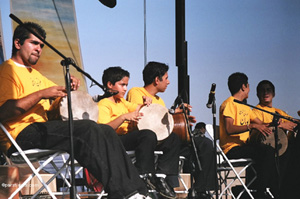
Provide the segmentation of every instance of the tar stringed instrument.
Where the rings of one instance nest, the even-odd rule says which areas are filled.
[[[77,90],[78,91],[72,91],[71,94],[71,99],[72,109],[73,119],[76,120],[81,120],[85,119],[92,120],[97,122],[98,118],[98,108],[97,103],[93,101],[92,97],[87,93],[86,92]],[[60,97],[55,100],[51,105],[50,109],[47,113],[49,121],[50,120],[61,120],[65,121],[68,120],[68,106],[67,97]]]
[[[268,127],[274,132],[267,136],[265,136],[260,132],[256,129],[252,129],[250,132],[249,144],[250,143],[264,143],[264,144],[272,146],[275,150],[275,137],[274,135],[275,127]],[[288,138],[284,130],[280,128],[276,128],[278,129],[278,152],[279,156],[283,155],[285,152],[288,146]]]
[[[161,141],[167,138],[172,132],[177,134],[183,141],[189,141],[190,138],[188,134],[186,121],[184,117],[183,113],[170,114],[168,109],[165,107],[161,105],[157,104],[151,104],[148,106],[144,106],[139,110],[143,114],[142,118],[138,121],[137,126],[139,130],[146,129],[152,130],[152,131],[156,133],[158,142],[159,141]]]

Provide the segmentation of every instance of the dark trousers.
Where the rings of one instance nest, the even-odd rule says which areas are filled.
[[[299,129],[297,134],[296,139],[289,143],[288,151],[289,153],[287,154],[289,158],[285,161],[287,161],[286,171],[285,169],[285,174],[283,177],[283,181],[281,187],[281,191],[280,196],[281,199],[290,198],[297,198],[299,197],[300,179],[300,171],[299,167],[300,163],[300,136],[299,134],[300,132]]]
[[[206,137],[197,136],[199,137],[194,137],[194,139],[196,150],[198,156],[202,171],[200,171],[199,167],[196,160],[192,146],[184,146],[181,151],[181,156],[182,154],[185,158],[186,156],[187,161],[184,166],[184,172],[193,172],[193,177],[195,181],[194,186],[195,190],[198,192],[203,192],[215,189],[215,163],[215,155],[212,140]]]
[[[227,156],[229,159],[246,158],[250,158],[254,160],[255,164],[254,166],[257,172],[257,178],[255,182],[255,187],[253,187],[259,191],[264,191],[267,187],[271,189],[272,194],[278,197],[279,191],[279,186],[278,171],[276,166],[275,155],[275,150],[271,146],[263,144],[246,144],[242,146],[235,147],[228,151]]]
[[[144,183],[139,177],[137,170],[133,165],[116,133],[110,126],[99,124],[89,120],[76,120],[74,123],[74,130],[73,134],[74,142],[74,156],[80,165],[84,167],[103,184],[105,190],[108,194],[110,199],[121,199],[130,194],[136,191],[140,192],[142,194],[146,194],[147,190]],[[16,140],[22,149],[38,148],[43,149],[52,149],[70,152],[70,137],[69,133],[68,122],[58,121],[51,121],[43,123],[35,123],[28,126],[17,136]],[[12,146],[7,153],[11,154],[13,151],[17,151]]]
[[[126,150],[135,150],[136,158],[136,162],[135,166],[136,166],[140,174],[151,173],[161,173],[169,175],[178,175],[179,160],[180,144],[180,140],[178,136],[174,133],[170,134],[167,138],[158,144],[157,137],[153,131],[149,130],[132,131],[126,134],[119,136]],[[158,157],[157,166],[155,170],[154,159],[154,151],[161,151],[164,153]]]

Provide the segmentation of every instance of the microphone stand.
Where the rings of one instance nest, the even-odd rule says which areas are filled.
[[[216,126],[216,109],[215,96],[214,94],[212,101],[212,107],[213,123],[214,139],[214,145],[215,161],[214,167],[215,171],[215,189],[216,199],[218,199],[218,190],[219,184],[218,184],[217,167],[217,159],[218,161],[217,153],[217,149],[216,144],[217,144],[216,142],[218,134],[217,135]]]
[[[56,49],[43,38],[34,31],[26,26],[19,18],[12,14],[8,16],[20,25],[23,25],[27,30],[41,40],[46,45],[64,59],[61,61],[61,65],[65,68],[65,80],[67,91],[68,112],[69,120],[68,125],[69,123],[70,144],[70,150],[71,172],[71,177],[70,198],[74,199],[76,195],[75,175],[74,156],[73,135],[73,118],[72,114],[71,95],[71,82],[69,70],[69,66],[71,65],[81,73],[91,80],[94,84],[98,85],[105,93],[107,89],[91,77],[88,73],[84,72],[81,68],[77,66],[71,58],[68,58]]]
[[[299,125],[300,123],[300,122],[299,122],[293,118],[288,117],[280,115],[281,114],[270,112],[268,111],[254,106],[238,100],[234,99],[234,102],[248,106],[253,108],[267,113],[273,115],[273,122],[272,122],[275,128],[274,132],[275,148],[275,159],[277,170],[278,176],[280,180],[279,161],[279,157],[278,140],[278,123],[280,118],[283,119],[296,123]],[[279,189],[280,187],[280,181],[279,179],[278,181]]]
[[[203,175],[202,168],[199,157],[197,151],[194,139],[194,136],[192,132],[191,127],[189,124],[189,120],[187,115],[187,111],[184,105],[183,99],[180,97],[181,102],[181,106],[183,110],[185,120],[187,125],[188,131],[189,137],[190,135],[190,139],[192,146],[192,150],[197,164],[195,165],[199,167],[198,168],[201,174]],[[193,199],[197,196],[196,195],[194,188],[194,184],[193,186],[194,179],[193,172],[191,172],[191,186],[190,191],[191,189],[191,194],[189,194],[189,199]]]

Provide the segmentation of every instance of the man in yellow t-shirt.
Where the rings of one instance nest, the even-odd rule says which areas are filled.
[[[289,137],[287,150],[280,156],[279,161],[281,188],[280,192],[281,198],[295,198],[298,193],[299,183],[293,183],[291,184],[287,182],[297,182],[297,179],[299,176],[298,168],[296,169],[299,165],[298,163],[293,163],[295,168],[289,162],[295,161],[299,159],[296,154],[300,152],[295,151],[294,147],[295,143],[295,139],[294,131],[297,130],[297,123],[284,119],[280,119],[277,127],[289,132],[288,133]],[[277,108],[273,107],[273,99],[275,96],[275,87],[271,81],[267,80],[262,80],[256,87],[257,96],[259,100],[259,104],[256,107],[267,111],[272,113],[276,113],[283,116],[289,118],[293,118],[282,110]],[[273,123],[273,115],[262,111],[257,109],[253,109],[253,111],[259,119],[265,123]]]
[[[288,118],[292,118],[292,117],[282,110],[277,108],[273,107],[273,99],[275,96],[275,88],[272,82],[271,82],[267,80],[264,80],[258,83],[256,90],[257,92],[257,96],[259,100],[259,104],[255,107],[268,111],[268,112],[277,113],[283,116]],[[261,111],[257,109],[253,109],[253,111],[256,115],[257,119],[258,118],[265,123],[272,123],[273,119],[273,115],[270,114],[266,112]],[[297,126],[297,124],[288,120],[282,119],[280,122],[278,127],[288,131],[293,132],[295,127]]]
[[[178,135],[171,135],[162,142],[158,143],[156,134],[151,130],[146,129],[142,130],[137,130],[136,123],[142,116],[139,110],[143,104],[148,105],[151,103],[151,98],[146,96],[141,96],[141,100],[140,103],[127,102],[124,98],[127,89],[130,73],[120,67],[109,67],[104,72],[102,77],[103,85],[105,86],[110,90],[119,91],[116,95],[103,99],[98,102],[99,116],[98,123],[107,124],[116,130],[126,150],[135,150],[136,157],[136,161],[135,165],[139,172],[141,177],[150,188],[155,188],[163,197],[170,198],[175,198],[176,195],[172,187],[171,188],[166,180],[165,180],[168,175],[177,175],[178,173],[180,142]],[[154,150],[162,151],[164,153],[158,157],[157,165],[155,169],[154,156]]]
[[[65,86],[58,86],[41,74],[36,69],[36,65],[41,55],[44,43],[40,38],[46,39],[46,33],[40,25],[31,22],[27,22],[18,26],[14,31],[12,57],[0,65],[0,120],[1,122],[23,150],[35,148],[56,150],[70,152],[70,139],[69,126],[67,121],[48,121],[47,112],[50,106],[49,99],[67,96]],[[74,141],[74,156],[80,165],[86,168],[102,183],[109,198],[113,199],[128,198],[135,194],[134,198],[144,198],[140,194],[147,194],[147,190],[127,155],[122,144],[113,129],[107,125],[102,125],[90,120],[77,120],[73,122],[74,128],[73,135]],[[9,156],[17,150],[9,141],[3,131],[0,131],[0,137],[1,151]],[[79,86],[79,80],[71,75],[71,89],[76,91]],[[31,32],[35,32],[39,37]]]
[[[267,145],[258,143],[256,144],[251,144],[247,142],[249,135],[249,130],[254,128],[265,135],[270,134],[271,130],[257,118],[255,116],[251,108],[243,104],[234,102],[235,99],[242,102],[247,99],[250,90],[248,82],[248,78],[245,74],[237,72],[230,75],[228,79],[228,87],[232,95],[222,103],[220,107],[220,120],[219,118],[220,126],[220,144],[224,152],[229,159],[242,158],[251,158],[256,162],[257,178],[256,183],[257,197],[266,197],[266,189],[270,188],[273,195],[278,196],[278,182],[275,161],[275,153],[273,148]]]
[[[134,87],[130,89],[127,95],[127,100],[131,102],[138,103],[142,103],[142,97],[146,96],[151,98],[153,104],[159,104],[165,107],[164,100],[158,96],[158,93],[162,93],[166,91],[167,87],[170,83],[168,73],[169,66],[163,63],[151,61],[144,67],[143,71],[143,75],[144,87]],[[180,155],[184,156],[188,159],[185,164],[189,167],[196,166],[194,176],[198,179],[195,179],[195,184],[193,187],[196,191],[189,191],[196,194],[196,197],[209,198],[210,196],[208,192],[211,188],[208,181],[206,180],[208,175],[214,167],[210,167],[212,162],[210,160],[214,158],[207,158],[203,159],[204,155],[205,156],[214,155],[208,152],[211,149],[209,145],[201,145],[196,146],[197,151],[202,169],[200,173],[197,163],[193,164],[190,163],[195,159],[192,154],[195,154],[190,150],[194,150],[186,140],[182,140],[185,141],[181,143],[181,148]],[[178,183],[177,176],[169,176],[168,180],[173,187],[179,186],[175,183]],[[188,114],[189,122],[194,123],[196,122],[195,116],[189,115]],[[179,113],[183,111],[179,105],[174,112]],[[184,104],[187,109],[191,112],[191,106],[187,104]],[[190,135],[181,135],[181,136],[186,137]],[[189,133],[187,132],[180,132],[183,133]]]

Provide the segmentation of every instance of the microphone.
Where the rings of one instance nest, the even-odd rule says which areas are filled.
[[[181,95],[178,95],[174,101],[174,102],[170,109],[169,108],[169,113],[172,114],[176,113],[175,112],[176,106],[180,104],[181,99]]]
[[[113,96],[119,93],[117,92],[119,91],[111,90],[105,90],[104,94],[102,95],[97,95],[92,97],[92,98],[94,102],[98,102],[103,99],[106,98]]]
[[[116,0],[99,0],[101,3],[110,8],[112,8],[116,6]]]
[[[206,103],[207,108],[212,108],[212,104],[215,96],[215,91],[216,85],[214,82],[211,87],[210,93],[209,94],[209,98],[207,104]]]

